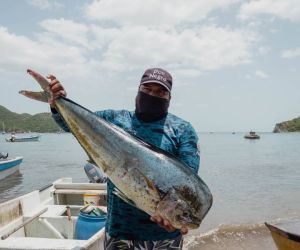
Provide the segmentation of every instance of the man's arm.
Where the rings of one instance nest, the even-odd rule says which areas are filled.
[[[197,174],[199,169],[200,163],[200,153],[198,144],[198,140],[199,140],[195,130],[194,129],[190,123],[188,123],[185,127],[179,139],[178,151],[177,155],[180,160],[192,169],[193,169]]]

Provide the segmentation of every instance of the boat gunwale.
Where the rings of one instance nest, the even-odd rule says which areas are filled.
[[[296,242],[300,243],[300,235],[299,235],[292,233],[288,232],[273,225],[266,223],[265,224],[271,232],[272,233],[276,233],[284,237],[285,238],[286,238],[295,242]]]
[[[8,159],[4,159],[2,160],[1,158],[0,162],[0,166],[2,164],[10,163],[14,161],[16,161],[24,158],[20,156],[16,156],[16,157]]]

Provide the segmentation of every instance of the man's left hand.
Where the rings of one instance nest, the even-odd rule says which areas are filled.
[[[150,220],[156,223],[161,227],[165,229],[165,230],[169,232],[173,232],[177,229],[174,227],[173,227],[169,220],[165,219],[164,219],[160,216],[154,215],[156,216],[152,216],[151,215]],[[180,230],[181,234],[184,235],[188,233],[188,229],[186,227],[182,227]]]

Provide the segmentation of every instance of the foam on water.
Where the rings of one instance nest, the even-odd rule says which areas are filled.
[[[221,225],[216,228],[200,234],[201,235],[190,235],[185,237],[184,248],[186,250],[226,250],[224,249],[233,250],[273,250],[277,249],[272,239],[271,234],[263,222],[255,224],[235,225]],[[276,219],[272,221],[268,221],[269,223],[274,224],[280,223],[282,221],[289,221],[295,219],[299,219],[300,215],[296,217],[282,218]]]

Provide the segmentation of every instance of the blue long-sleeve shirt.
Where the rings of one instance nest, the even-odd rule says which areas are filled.
[[[198,147],[198,137],[191,124],[176,116],[170,113],[163,119],[153,122],[144,122],[139,120],[134,113],[126,110],[105,110],[96,112],[97,115],[110,122],[122,128],[129,133],[134,134],[141,139],[162,149],[176,156],[181,161],[191,168],[197,173],[199,168],[200,157]],[[130,239],[141,240],[162,240],[174,238],[180,234],[179,230],[169,233],[158,225],[150,220],[150,216],[141,210],[128,204],[112,193],[115,186],[111,181],[108,181],[108,211],[106,225],[106,230],[111,237],[130,240]],[[61,118],[57,113],[52,115],[56,122],[66,131],[70,131]]]

